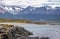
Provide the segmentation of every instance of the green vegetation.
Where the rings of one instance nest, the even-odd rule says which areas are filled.
[[[30,20],[26,20],[18,19],[0,19],[0,22],[11,22],[22,23],[27,23],[38,24],[48,24],[45,22],[34,22]]]
[[[19,22],[24,23],[28,23],[33,22],[29,20],[25,20],[15,19],[0,19],[0,22],[16,22],[21,23]]]

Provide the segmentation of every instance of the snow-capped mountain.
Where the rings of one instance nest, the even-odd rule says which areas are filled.
[[[16,6],[0,6],[0,13],[2,14],[6,14],[7,12],[14,15],[21,14],[60,14],[60,7],[58,7],[52,8],[51,6],[47,6],[37,7],[33,7],[29,6],[25,8],[20,7]]]
[[[58,7],[52,8],[51,6],[47,6],[37,7],[33,7],[29,6],[25,8],[20,7],[16,6],[5,6],[1,5],[0,8],[0,18],[8,18],[17,19],[21,19],[34,20],[41,20],[39,19],[48,20],[59,20],[60,22],[60,7]]]
[[[15,15],[19,13],[19,12],[23,10],[23,8],[16,6],[5,6],[1,5],[0,8],[0,12],[1,14],[5,13],[3,14],[9,13]]]

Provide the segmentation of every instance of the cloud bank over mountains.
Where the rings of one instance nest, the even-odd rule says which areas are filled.
[[[1,3],[1,4],[8,5],[15,5],[24,7],[31,6],[35,6],[39,7],[39,6],[43,4],[41,3],[46,3],[48,1],[46,0],[2,0]]]
[[[0,5],[11,5],[18,6],[26,8],[28,6],[39,7],[44,5],[48,5],[53,7],[58,6],[60,6],[60,0],[0,0]]]

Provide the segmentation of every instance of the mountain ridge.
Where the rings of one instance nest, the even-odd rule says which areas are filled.
[[[7,12],[14,15],[21,14],[60,14],[60,7],[58,7],[52,8],[51,6],[47,6],[37,7],[33,7],[29,6],[25,8],[20,7],[16,6],[0,6],[0,13],[6,13]],[[43,13],[43,11],[44,11],[44,12]]]
[[[45,6],[39,7],[33,7],[29,6],[25,8],[20,7],[16,6],[0,6],[0,18],[5,18],[18,19],[22,19],[35,20],[41,21],[41,19],[44,21],[49,20],[53,20],[57,21],[55,20],[60,21],[60,17],[59,19],[60,15],[60,7],[51,8],[53,7],[49,6]]]

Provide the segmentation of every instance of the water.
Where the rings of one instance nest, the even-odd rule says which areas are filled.
[[[44,37],[49,37],[51,39],[60,39],[60,25],[27,25],[22,27],[26,28],[25,29],[33,33],[33,36]]]
[[[1,24],[11,24],[15,26],[17,26],[17,25],[21,27],[23,27],[27,30],[33,33],[32,37],[33,36],[44,37],[49,37],[51,39],[60,39],[60,25],[47,25],[49,24],[45,25],[39,25],[35,24],[23,23],[8,23],[4,22],[6,23],[0,23]]]

